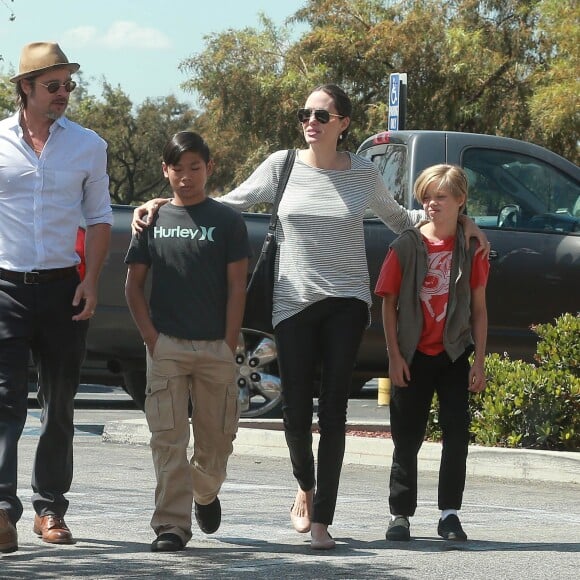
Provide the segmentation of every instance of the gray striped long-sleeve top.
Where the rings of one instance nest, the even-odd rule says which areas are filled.
[[[385,224],[396,233],[419,222],[425,215],[421,210],[406,210],[390,196],[375,164],[357,155],[350,154],[351,170],[328,170],[311,167],[297,158],[292,169],[278,212],[277,236],[278,248],[274,294],[273,326],[296,314],[315,302],[330,297],[354,297],[366,302],[370,306],[372,302],[364,239],[363,219],[366,208],[370,207]],[[241,211],[257,203],[272,203],[287,151],[277,151],[268,157],[243,184],[218,200]]]

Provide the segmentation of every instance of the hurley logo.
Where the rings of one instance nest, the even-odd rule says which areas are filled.
[[[189,238],[193,240],[197,239],[200,241],[205,241],[205,240],[213,242],[213,232],[216,227],[211,227],[207,228],[201,225],[198,229],[188,228],[183,228],[179,226],[172,228],[168,228],[161,226],[155,226],[153,234],[155,238]]]

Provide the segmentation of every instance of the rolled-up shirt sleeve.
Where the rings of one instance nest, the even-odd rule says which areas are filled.
[[[94,152],[92,162],[90,165],[89,174],[84,183],[83,194],[82,209],[83,217],[87,226],[103,223],[113,225],[113,217],[109,189],[109,178],[107,172],[107,145],[102,139],[100,145],[93,148]]]

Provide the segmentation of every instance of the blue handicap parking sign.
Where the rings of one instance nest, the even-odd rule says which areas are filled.
[[[400,85],[399,74],[394,73],[390,75],[389,92],[389,104],[394,107],[398,106],[399,102],[399,97]]]

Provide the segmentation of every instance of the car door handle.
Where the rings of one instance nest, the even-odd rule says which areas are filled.
[[[489,255],[489,260],[495,260],[499,257],[499,253],[495,250],[491,249]]]

